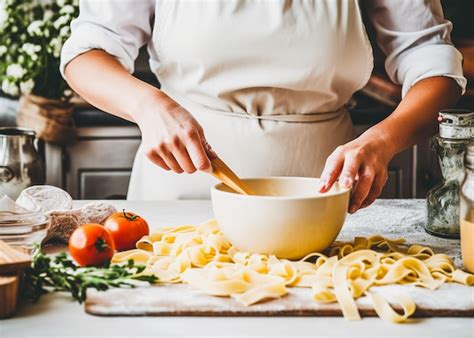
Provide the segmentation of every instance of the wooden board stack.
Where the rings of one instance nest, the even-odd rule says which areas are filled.
[[[0,318],[7,318],[13,316],[16,310],[19,297],[20,279],[21,272],[31,265],[31,257],[22,251],[8,245],[4,242],[0,240]]]

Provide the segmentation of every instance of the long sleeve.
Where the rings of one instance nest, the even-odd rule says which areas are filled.
[[[139,48],[148,42],[151,36],[155,0],[100,0],[80,0],[80,14],[71,24],[71,35],[62,48],[60,69],[63,77],[65,66],[74,58],[83,53],[93,49],[101,49],[114,56],[129,72],[133,72],[135,60],[138,54]]]
[[[441,5],[439,0],[366,0],[366,7],[367,13],[375,28],[378,44],[386,55],[385,68],[392,81],[402,84],[402,93],[404,97],[412,85],[423,79],[434,76],[444,76],[454,78],[464,93],[467,82],[462,73],[462,54],[451,44],[450,35],[452,23],[444,19]]]

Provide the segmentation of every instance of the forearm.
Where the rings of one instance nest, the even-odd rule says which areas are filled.
[[[209,170],[210,164],[207,151],[211,154],[213,153],[205,138],[204,131],[190,113],[158,89],[130,75],[124,67],[112,56],[101,50],[91,50],[73,59],[67,66],[65,70],[65,75],[69,85],[89,102],[95,106],[105,111],[138,124],[142,134],[142,143],[147,157],[156,164],[166,170],[172,170],[178,173],[186,172],[191,173],[197,170]]]
[[[68,84],[78,93],[91,104],[107,112],[130,121],[135,122],[137,114],[144,112],[151,105],[156,105],[158,109],[170,109],[176,103],[158,89],[134,77],[112,56],[101,50],[91,50],[73,59],[65,68],[65,74]]]
[[[437,115],[440,110],[453,107],[455,106],[461,95],[461,89],[453,79],[446,77],[431,77],[420,81],[413,86],[392,114],[387,118],[364,133],[363,137],[375,137],[381,139],[386,147],[387,151],[393,155],[398,153],[422,140],[434,135],[438,129]]]

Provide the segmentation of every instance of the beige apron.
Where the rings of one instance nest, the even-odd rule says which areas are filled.
[[[329,0],[297,1],[220,0],[202,1],[167,0],[158,2],[152,40],[149,45],[150,65],[162,85],[162,90],[190,111],[203,127],[207,139],[219,156],[243,177],[274,176],[301,176],[318,177],[323,169],[326,158],[338,145],[346,143],[353,137],[352,123],[345,107],[352,94],[366,83],[372,69],[372,52],[361,17],[358,0]],[[208,174],[200,172],[191,175],[166,172],[149,161],[140,147],[136,155],[127,199],[186,199],[209,198],[210,187],[217,182]]]

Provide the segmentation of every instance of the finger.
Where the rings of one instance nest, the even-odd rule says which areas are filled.
[[[195,168],[204,171],[209,171],[211,167],[211,163],[205,150],[204,145],[205,140],[201,139],[201,137],[196,131],[194,133],[188,136],[188,142],[186,146],[187,151]]]
[[[208,142],[204,139],[204,148],[206,153],[209,158],[210,159],[214,159],[218,157],[217,153],[216,153]]]
[[[183,173],[183,170],[178,163],[174,156],[169,150],[162,146],[163,147],[160,147],[158,151],[157,150],[159,156],[163,159],[166,165],[173,171],[177,173]]]
[[[169,171],[170,170],[169,166],[167,166],[165,162],[154,150],[147,152],[146,157],[155,164],[164,169],[165,170]]]
[[[172,153],[177,162],[184,172],[185,172],[189,174],[196,172],[196,168],[193,163],[185,147],[182,143],[178,143],[178,144],[173,145],[173,149]]]
[[[209,159],[210,160],[218,157],[216,153],[212,148],[211,146],[207,141],[206,136],[205,138],[204,132],[202,128],[199,128],[199,134],[202,142],[201,144],[203,145],[205,153]]]
[[[343,187],[348,188],[352,188],[355,180],[359,171],[361,163],[361,157],[356,155],[347,155],[344,162],[344,165],[339,178],[339,181]]]
[[[359,209],[362,203],[368,195],[372,187],[375,177],[375,173],[371,170],[365,167],[360,174],[357,185],[352,195],[351,200],[349,211],[351,213],[353,213]]]
[[[325,165],[324,169],[322,173],[319,188],[319,192],[327,192],[332,186],[338,177],[341,172],[344,163],[340,148],[337,148],[328,158]]]
[[[378,174],[376,175],[371,189],[368,195],[363,202],[361,206],[361,208],[363,208],[367,207],[373,203],[380,195],[381,194],[387,180],[388,176],[384,173],[385,174]]]

